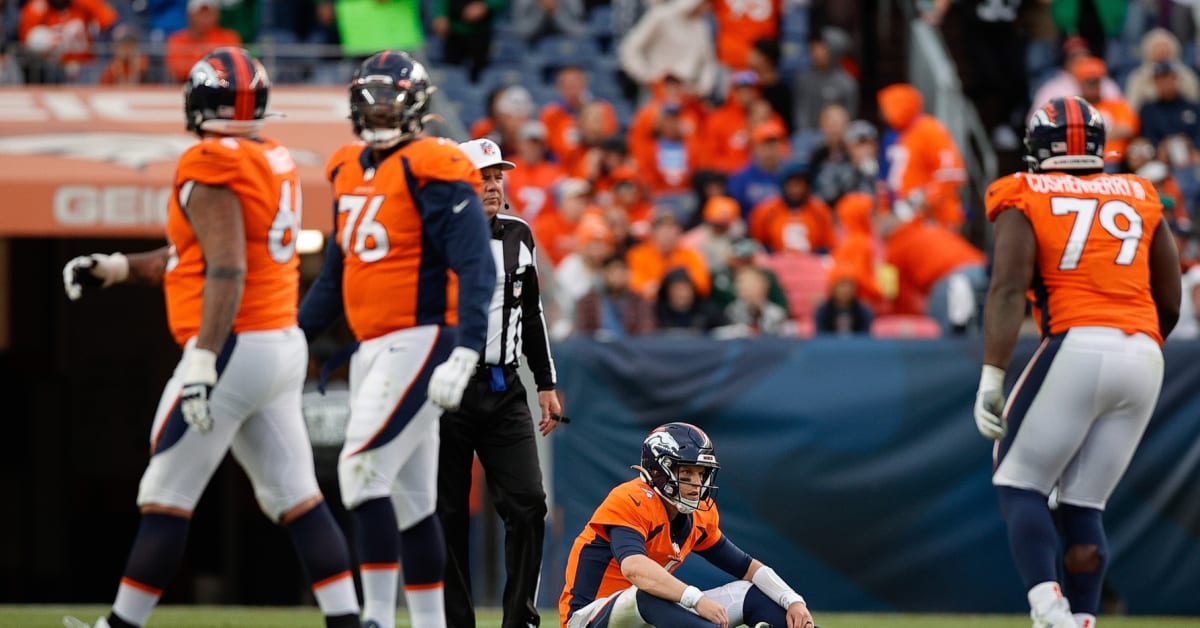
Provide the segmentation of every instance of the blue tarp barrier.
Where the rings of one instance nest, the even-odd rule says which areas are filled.
[[[718,477],[722,527],[740,547],[772,566],[820,610],[985,612],[1026,612],[1027,608],[990,481],[992,444],[978,435],[971,417],[982,349],[980,340],[894,341],[871,339],[763,339],[728,341],[666,337],[608,344],[578,338],[556,348],[555,355],[572,424],[556,432],[554,447],[555,497],[561,511],[544,567],[543,602],[553,606],[561,589],[566,552],[593,510],[614,485],[633,476],[643,438],[650,428],[671,420],[685,420],[703,427],[716,443],[722,468]],[[1110,581],[1135,614],[1200,614],[1200,369],[1200,343],[1178,343],[1166,348],[1166,380],[1157,413],[1105,516],[1111,547]],[[676,574],[704,588],[729,580],[695,555]],[[1010,385],[1037,344],[1023,340],[1010,370]]]

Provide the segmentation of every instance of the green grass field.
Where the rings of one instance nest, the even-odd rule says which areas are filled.
[[[315,609],[234,607],[164,606],[157,610],[148,626],[168,628],[319,628],[324,625]],[[841,614],[829,613],[816,616],[822,628],[1021,628],[1030,626],[1026,616]],[[109,611],[105,606],[0,606],[0,628],[61,628],[63,615],[71,615],[90,622]],[[1131,628],[1194,627],[1200,625],[1200,618],[1103,617],[1099,623],[1105,628]],[[478,627],[483,628],[499,626],[500,616],[497,610],[479,612]],[[543,627],[552,628],[557,625],[557,614],[552,610],[543,610]],[[406,617],[401,614],[397,627],[409,627]]]

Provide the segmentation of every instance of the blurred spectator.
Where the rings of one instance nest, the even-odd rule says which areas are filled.
[[[826,105],[821,109],[818,119],[821,140],[821,144],[814,149],[807,160],[813,173],[818,175],[827,164],[848,162],[849,156],[846,147],[845,136],[850,120],[849,112],[841,105],[834,102]]]
[[[843,142],[847,154],[845,160],[833,163],[827,161],[818,171],[814,183],[814,193],[828,204],[836,203],[843,195],[853,192],[859,192],[874,195],[879,181],[879,148],[876,128],[865,120],[856,120],[849,125],[843,135]]]
[[[876,280],[877,272],[878,255],[872,222],[875,200],[870,194],[859,192],[849,192],[840,199],[835,208],[836,216],[842,228],[842,235],[831,253],[835,267],[839,267],[842,272],[851,272],[855,275],[857,294],[872,307],[878,306],[881,300],[881,294]]]
[[[540,113],[540,119],[547,129],[548,137],[548,145],[551,152],[564,166],[564,170],[571,171],[568,163],[580,148],[580,130],[577,118],[582,112],[585,105],[594,101],[599,103],[603,126],[596,133],[606,138],[618,130],[619,124],[615,112],[610,104],[604,101],[595,101],[590,91],[588,78],[583,69],[577,66],[565,65],[560,68],[556,77],[557,99],[544,105]]]
[[[640,154],[634,155],[641,179],[648,187],[652,196],[690,192],[692,171],[696,169],[700,156],[699,140],[694,133],[685,135],[680,106],[676,103],[665,103],[659,109],[660,114],[656,124],[653,143],[645,146]]]
[[[254,42],[258,40],[263,20],[260,0],[219,0],[220,10],[220,18],[219,22],[222,27],[236,32],[242,42]],[[301,11],[307,8],[295,2],[289,2],[293,11]]]
[[[554,185],[564,177],[562,169],[557,164],[547,160],[546,135],[545,127],[538,120],[529,120],[522,128],[517,144],[517,151],[513,160],[518,167],[508,173],[505,180],[507,187],[506,197],[510,200],[512,211],[531,223],[543,210],[553,211],[553,205],[550,201]]]
[[[859,275],[855,269],[835,264],[829,275],[829,298],[818,307],[814,315],[814,322],[817,333],[822,334],[844,335],[868,334],[873,316],[871,310],[859,297]]]
[[[1138,134],[1139,121],[1136,113],[1123,98],[1104,99],[1101,94],[1101,82],[1107,75],[1107,67],[1103,61],[1095,57],[1086,57],[1076,61],[1071,70],[1080,84],[1080,95],[1101,113],[1105,121],[1107,130],[1104,150],[1106,163],[1113,164],[1119,163],[1129,141]]]
[[[750,67],[748,56],[756,41],[761,39],[774,40],[779,39],[783,14],[783,0],[758,0],[751,2],[744,0],[713,0],[713,13],[715,18],[716,36],[716,54],[719,61],[733,70],[742,70]]]
[[[1171,173],[1169,166],[1159,158],[1157,149],[1144,136],[1132,140],[1127,147],[1119,172],[1135,174],[1149,180],[1156,188],[1164,207],[1164,213],[1173,215],[1177,221],[1189,220],[1181,189]]]
[[[508,0],[435,0],[433,30],[443,41],[443,58],[446,63],[467,67],[470,82],[476,83],[487,65],[494,33],[494,21],[496,16],[504,12],[508,6]],[[404,3],[416,8],[418,3]]]
[[[488,116],[477,121],[471,126],[472,137],[486,137],[493,140],[500,146],[502,154],[509,154],[516,152],[521,132],[532,118],[535,106],[532,98],[527,89],[519,85],[499,87],[489,98]]]
[[[1178,81],[1178,91],[1188,100],[1200,100],[1200,79],[1192,69],[1181,62],[1182,55],[1180,43],[1174,34],[1163,28],[1153,28],[1142,37],[1140,49],[1142,63],[1128,74],[1125,84],[1125,95],[1131,108],[1136,112],[1145,104],[1158,99],[1158,94],[1154,84],[1155,65],[1165,62],[1173,63]]]
[[[640,240],[646,238],[651,230],[651,223],[653,216],[653,206],[646,198],[643,190],[643,186],[636,170],[630,167],[622,167],[612,172],[613,187],[612,194],[609,200],[609,207],[624,214],[624,222],[627,226],[629,234],[635,239]]]
[[[273,2],[269,4],[271,24],[269,34],[281,42],[321,45],[335,44],[339,42],[337,14],[338,5],[345,4],[343,11],[350,7],[348,2],[334,0],[292,0],[288,2]],[[372,48],[369,53],[360,52],[368,42],[352,42],[348,48],[343,48],[343,52],[349,56],[358,56],[364,54],[370,54],[382,48]],[[412,42],[411,37],[401,38],[397,32],[397,38]],[[402,49],[411,50],[411,48],[396,45]],[[359,35],[357,32],[349,32],[351,36]],[[423,43],[423,33],[419,41]]]
[[[765,199],[777,196],[780,192],[778,173],[786,154],[786,131],[782,124],[769,122],[758,126],[751,132],[752,148],[752,159],[749,164],[731,176],[727,185],[729,195],[737,201],[742,211],[743,218],[748,218],[753,207]]]
[[[1171,341],[1200,339],[1200,265],[1193,265],[1182,274],[1182,295],[1180,307],[1180,317],[1176,326],[1167,339]]]
[[[157,43],[164,42],[169,35],[183,29],[187,26],[187,0],[145,0],[145,7],[141,12],[149,33],[149,40]]]
[[[613,190],[618,180],[618,173],[626,173],[633,172],[632,176],[636,179],[635,163],[629,154],[625,138],[618,133],[603,140],[596,153],[597,157],[593,163],[589,162],[589,176],[593,186],[594,195],[597,203],[603,206],[612,203]]]
[[[649,225],[644,233],[634,234],[630,216],[625,209],[615,204],[601,208],[601,210],[605,221],[613,235],[614,254],[625,256],[634,247],[649,235]]]
[[[575,234],[577,250],[565,257],[555,270],[555,279],[558,289],[555,298],[559,317],[551,328],[551,337],[556,340],[564,339],[570,334],[575,318],[576,302],[586,294],[601,285],[602,275],[602,265],[613,253],[612,233],[603,219],[596,215],[590,215],[581,220]]]
[[[795,107],[791,85],[784,81],[779,69],[781,54],[779,39],[761,38],[754,42],[748,53],[747,60],[747,67],[757,74],[763,99],[769,104],[776,115],[780,117],[791,136],[796,130],[795,121],[792,115]]]
[[[1062,58],[1062,64],[1055,74],[1038,88],[1032,100],[1032,105],[1026,116],[1026,120],[1043,105],[1053,99],[1079,95],[1079,82],[1071,72],[1071,67],[1078,59],[1091,56],[1091,52],[1088,47],[1088,43],[1079,37],[1070,37],[1065,40],[1061,46]],[[1121,89],[1113,79],[1106,78],[1101,81],[1102,98],[1114,98],[1122,96]]]
[[[651,304],[629,288],[629,271],[626,259],[620,255],[612,255],[604,261],[602,269],[602,287],[595,288],[579,299],[575,309],[575,332],[581,334],[591,334],[603,339],[642,335],[653,333],[656,327],[655,312]]]
[[[21,9],[18,35],[26,56],[24,67],[26,83],[55,83],[75,80],[85,65],[96,59],[92,48],[94,35],[108,32],[117,22],[119,16],[110,4],[102,0],[29,0]]]
[[[966,182],[966,172],[961,154],[948,130],[934,117],[922,112],[923,102],[921,94],[913,85],[900,83],[886,87],[877,94],[881,114],[888,125],[897,132],[897,139],[887,149],[889,191],[894,199],[892,208],[903,221],[908,213],[923,215],[950,228],[957,228],[965,219],[958,191]]]
[[[711,292],[711,281],[708,269],[703,257],[699,252],[683,245],[681,241],[682,230],[674,214],[669,211],[656,210],[653,229],[647,241],[632,247],[627,254],[631,274],[630,281],[631,289],[648,299],[654,299],[664,278],[670,270],[683,268],[691,278],[690,284],[704,297]]]
[[[1020,139],[1014,129],[1024,127],[1022,116],[1029,92],[1026,77],[1027,38],[1024,30],[1017,23],[1022,0],[968,0],[960,3],[962,38],[965,42],[962,58],[957,61],[965,95],[977,108],[981,122],[990,130],[994,144],[1001,150],[1013,151],[1020,147]],[[937,26],[950,4],[949,0],[937,0],[924,18]]]
[[[719,67],[715,55],[712,30],[707,15],[710,11],[711,0],[664,0],[649,9],[619,44],[618,55],[621,69],[631,78],[645,88],[669,75],[680,77],[690,93],[702,97],[711,94],[715,88]]]
[[[748,232],[751,237],[761,242],[772,252],[824,253],[832,249],[834,242],[833,220],[829,207],[821,200],[811,194],[811,179],[807,164],[800,162],[791,162],[782,168],[779,175],[782,194],[762,201],[754,207],[749,220]]]
[[[785,308],[769,300],[769,280],[761,269],[751,266],[738,269],[734,275],[736,299],[724,309],[725,317],[730,324],[740,327],[751,335],[790,335],[793,330]]]
[[[1125,23],[1128,0],[1051,0],[1051,14],[1059,32],[1069,36],[1078,36],[1083,38],[1092,52],[1101,58],[1105,58],[1108,40],[1119,35]]]
[[[570,176],[591,180],[598,174],[601,159],[605,152],[604,142],[618,130],[618,122],[613,108],[610,103],[600,100],[591,100],[581,105],[574,127],[559,136],[566,137],[570,146],[567,153],[559,155],[563,169]]]
[[[747,166],[751,159],[750,132],[756,125],[753,113],[756,109],[770,118],[769,122],[782,131],[786,140],[787,131],[781,117],[774,113],[763,98],[759,85],[760,77],[754,71],[742,71],[733,74],[730,79],[731,84],[727,100],[703,120],[702,141],[705,147],[704,167],[726,173],[735,172]]]
[[[668,103],[681,107],[681,121],[685,135],[701,132],[701,123],[705,116],[702,103],[688,92],[680,79],[672,75],[667,75],[658,84],[658,89],[652,91],[650,99],[637,109],[626,133],[629,150],[632,154],[639,154],[647,150],[646,146],[653,143],[656,125],[659,119],[661,107]]]
[[[727,324],[726,318],[716,305],[699,293],[687,271],[678,267],[665,274],[658,289],[655,307],[657,331],[665,332],[702,333],[710,331]]]
[[[776,274],[764,266],[766,255],[760,243],[748,238],[740,238],[732,243],[730,253],[723,265],[712,272],[712,299],[722,310],[736,300],[735,276],[738,271],[747,268],[754,268],[760,271],[767,280],[769,301],[780,306],[786,311],[790,311],[787,296]]]
[[[589,211],[598,211],[590,207],[590,186],[587,181],[575,178],[566,178],[559,183],[556,190],[557,196],[554,209],[540,211],[532,222],[531,227],[538,245],[556,266],[568,255],[577,249],[575,235],[581,221]]]
[[[336,24],[343,53],[348,56],[361,58],[383,49],[400,49],[416,52],[424,49],[425,33],[422,27],[419,3],[396,0],[336,0],[334,7]],[[445,57],[446,62],[462,64],[462,61],[451,61],[451,52],[447,51]],[[453,32],[458,23],[451,17],[449,29]],[[490,37],[479,45],[486,47],[490,42]],[[473,48],[468,48],[464,53],[473,52]],[[435,33],[439,23],[435,20]],[[439,5],[435,2],[435,12]],[[457,0],[450,0],[451,5]],[[477,45],[473,40],[470,45]],[[464,2],[455,5],[460,7]]]
[[[858,83],[841,65],[840,60],[849,45],[849,39],[845,32],[835,27],[827,27],[810,35],[809,50],[811,66],[796,77],[793,89],[796,99],[794,115],[796,129],[804,130],[815,128],[822,109],[831,102],[842,105],[851,117],[857,116],[858,106]]]
[[[1185,138],[1188,151],[1193,150],[1200,145],[1200,106],[1195,99],[1185,97],[1179,89],[1179,80],[1173,63],[1166,62],[1154,65],[1154,88],[1158,98],[1144,104],[1138,114],[1142,124],[1142,135],[1156,146],[1160,146],[1166,138],[1176,136]],[[1177,166],[1187,163],[1188,159],[1172,158],[1173,165]]]
[[[99,82],[104,85],[136,85],[145,83],[150,66],[149,57],[141,51],[138,34],[133,28],[123,25],[119,25],[113,29],[113,50],[112,57],[101,74]]]
[[[887,217],[881,230],[884,240],[886,261],[895,267],[899,282],[899,294],[896,301],[896,314],[925,314],[939,321],[947,334],[962,332],[980,327],[982,307],[988,286],[985,255],[957,233],[941,225],[918,220],[902,222],[893,217]]]
[[[563,35],[571,38],[589,36],[585,22],[585,12],[582,0],[513,0],[511,19],[519,37],[531,45],[544,37],[552,35]]]
[[[240,46],[242,41],[236,32],[219,27],[220,11],[219,0],[188,0],[187,17],[188,23],[186,28],[171,35],[166,42],[165,59],[169,77],[176,82],[181,82],[187,79],[190,71],[197,61],[216,48],[224,46]]]
[[[700,252],[706,261],[711,274],[726,267],[726,261],[732,254],[733,241],[743,236],[745,231],[738,205],[732,198],[725,196],[718,196],[707,199],[702,208],[702,223],[688,231],[684,236],[683,241],[685,245]]]

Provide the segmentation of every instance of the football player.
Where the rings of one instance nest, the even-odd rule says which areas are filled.
[[[350,363],[350,418],[338,468],[342,500],[358,521],[357,545],[364,602],[364,624],[384,628],[394,627],[398,577],[402,566],[407,604],[413,627],[445,626],[443,594],[445,550],[440,522],[435,515],[441,409],[456,409],[480,359],[496,275],[491,250],[491,235],[477,189],[482,184],[480,173],[453,141],[421,136],[433,90],[426,69],[404,52],[388,50],[369,57],[356,69],[350,85],[350,108],[354,131],[361,140],[338,149],[327,164],[335,202],[334,226],[321,272],[301,304],[300,325],[311,338],[343,313],[359,344]]]
[[[144,625],[183,558],[190,517],[210,477],[229,450],[247,473],[263,512],[290,533],[328,627],[360,625],[347,545],[319,490],[300,404],[308,349],[297,322],[299,275],[295,245],[301,214],[297,169],[286,148],[258,134],[264,119],[270,84],[265,68],[244,49],[229,47],[213,50],[193,67],[183,89],[187,127],[201,138],[180,157],[168,210],[166,247],[146,253],[83,256],[70,261],[62,272],[68,297],[78,299],[84,289],[123,282],[163,285],[170,329],[183,350],[181,361],[163,392],[150,435],[150,460],[140,484],[137,501],[143,516],[110,614],[95,625],[115,628]]]
[[[574,543],[567,562],[565,585],[559,601],[561,628],[640,628],[651,626],[674,628],[751,625],[757,628],[813,628],[813,620],[804,600],[769,567],[745,553],[722,533],[714,499],[716,474],[720,467],[712,441],[701,429],[688,423],[672,422],[653,429],[642,444],[639,476],[615,487],[597,509]],[[672,573],[693,551],[738,580],[704,592],[679,580]]]
[[[1109,553],[1101,512],[1135,452],[1156,403],[1163,380],[1162,342],[1178,320],[1181,285],[1177,252],[1154,185],[1132,174],[1104,175],[1105,123],[1100,113],[1079,97],[1054,99],[1032,114],[1025,136],[1030,171],[998,179],[987,189],[987,215],[996,225],[993,275],[985,307],[983,364],[974,413],[979,432],[995,441],[993,475],[1015,562],[1027,590],[1035,628],[1093,628]],[[1044,339],[1005,400],[1004,380],[1025,311],[1027,293]],[[1064,554],[1046,499],[1057,487]]]

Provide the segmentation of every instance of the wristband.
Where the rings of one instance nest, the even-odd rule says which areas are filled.
[[[184,372],[183,384],[201,383],[214,385],[217,379],[216,366],[217,355],[210,350],[193,347],[188,354],[187,366]]]
[[[679,601],[679,604],[692,610],[703,596],[703,594],[701,590],[694,586],[689,585],[685,589]]]
[[[993,390],[1002,391],[1006,372],[1004,369],[988,364],[983,364],[981,371],[981,376],[979,386],[979,390]]]

